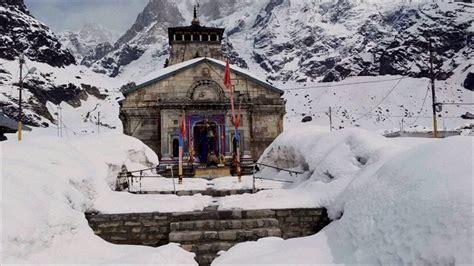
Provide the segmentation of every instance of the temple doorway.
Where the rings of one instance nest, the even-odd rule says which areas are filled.
[[[193,131],[194,149],[198,158],[201,163],[208,163],[208,159],[210,154],[212,153],[216,155],[218,154],[217,130],[218,128],[216,123],[206,119],[195,124]]]

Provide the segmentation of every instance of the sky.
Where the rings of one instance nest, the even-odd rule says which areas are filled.
[[[137,16],[145,7],[149,0],[24,0],[32,15],[50,27],[55,32],[60,32],[65,30],[78,28],[86,23],[97,23],[116,31],[123,33],[135,22]]]

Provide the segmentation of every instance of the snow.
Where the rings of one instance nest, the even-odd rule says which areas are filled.
[[[200,57],[183,62],[164,68],[154,71],[141,78],[137,82],[138,86],[145,84],[150,81],[158,78],[163,77],[181,69],[185,68],[199,62],[203,61],[208,60],[224,67],[226,63],[222,61],[213,58],[205,57]],[[231,64],[230,66],[231,70],[239,72],[245,75],[250,76],[259,81],[267,85],[273,86],[270,84],[260,77],[256,76],[255,73],[252,73],[247,70],[241,68]]]
[[[294,182],[283,189],[277,189],[269,191],[263,191],[250,195],[236,195],[225,197],[219,200],[219,209],[225,209],[242,208],[246,209],[281,208],[295,208],[304,207],[309,208],[326,206],[335,200],[340,193],[344,190],[354,177],[362,173],[376,169],[386,160],[401,150],[403,146],[396,146],[387,139],[375,133],[357,129],[344,130],[331,133],[327,132],[323,128],[311,125],[305,125],[300,127],[286,130],[267,148],[259,162],[286,169],[303,172],[303,174],[298,175],[280,172],[269,167],[261,166],[261,171],[258,175],[268,178]],[[360,161],[366,161],[363,165]]]
[[[402,119],[409,130],[431,129],[430,96],[425,97],[429,80],[397,76],[353,77],[337,83],[304,83],[307,88],[291,90],[302,85],[294,83],[305,66],[299,63],[301,56],[293,50],[272,53],[273,47],[256,43],[256,36],[272,35],[268,42],[283,44],[292,38],[300,40],[310,34],[322,39],[338,42],[334,49],[320,49],[304,62],[315,62],[332,57],[345,59],[347,53],[337,47],[353,47],[359,40],[353,31],[369,16],[378,13],[388,15],[401,6],[399,1],[364,1],[340,23],[327,23],[331,13],[324,15],[324,3],[312,6],[302,1],[285,1],[291,8],[276,8],[269,27],[256,31],[254,26],[255,18],[267,6],[265,1],[243,1],[233,10],[220,6],[227,19],[204,18],[229,30],[242,24],[243,29],[229,37],[241,56],[249,63],[250,71],[231,66],[233,70],[253,76],[275,75],[289,78],[289,82],[276,85],[286,90],[287,110],[284,133],[269,147],[260,162],[304,173],[296,176],[263,167],[260,176],[294,183],[263,180],[256,180],[256,188],[274,188],[253,194],[227,196],[214,203],[211,197],[199,195],[178,197],[174,195],[133,195],[126,192],[114,192],[115,178],[123,163],[130,171],[155,166],[159,163],[156,155],[140,141],[123,135],[117,100],[124,96],[117,89],[128,81],[146,82],[202,60],[198,58],[159,70],[154,70],[165,62],[167,42],[166,36],[158,36],[156,44],[150,44],[140,59],[133,61],[114,79],[93,72],[84,66],[70,66],[59,68],[27,60],[27,68],[35,67],[39,70],[27,78],[49,85],[73,84],[80,87],[82,83],[94,85],[109,96],[103,101],[91,95],[77,109],[61,102],[63,139],[58,137],[52,121],[45,117],[37,119],[53,127],[24,132],[24,141],[18,144],[14,135],[8,135],[10,140],[0,143],[2,263],[169,264],[195,264],[194,255],[172,244],[156,248],[110,244],[95,236],[84,217],[85,211],[97,211],[102,213],[191,211],[217,204],[219,209],[302,208],[326,207],[334,221],[319,233],[309,237],[287,240],[268,238],[237,245],[216,260],[215,264],[237,263],[322,264],[472,264],[472,152],[473,144],[472,137],[453,137],[441,140],[413,138],[386,139],[377,132],[398,130]],[[444,102],[472,102],[474,93],[462,88],[462,83],[473,68],[464,58],[471,51],[467,47],[444,64],[443,69],[450,69],[449,64],[460,64],[447,80],[437,82],[437,100]],[[244,176],[241,184],[233,177],[223,177],[209,181],[202,179],[185,179],[183,185],[176,184],[177,190],[232,189],[252,189],[252,176]],[[0,59],[3,72],[0,87],[0,100],[17,107],[18,92],[13,84],[18,78],[18,62]],[[451,105],[444,107],[439,120],[440,127],[451,129],[466,123],[458,116],[472,107]],[[171,178],[144,179],[142,190],[169,191],[173,189]],[[263,62],[285,62],[277,72],[267,73],[253,61],[256,54],[266,56]],[[334,128],[353,128],[328,133],[327,107],[332,107]],[[452,10],[462,4],[437,3],[442,10]],[[57,107],[49,101],[46,106],[53,118],[57,118]],[[183,14],[190,14],[190,6],[181,1],[177,4]],[[360,55],[367,63],[372,60],[367,46]],[[311,115],[314,121],[304,124],[300,122],[303,115]],[[24,89],[24,102],[32,101],[33,95]],[[456,20],[470,22],[468,16],[457,16]],[[395,85],[395,89],[383,102],[379,102]],[[97,124],[99,111],[103,125],[98,130]],[[425,8],[426,16],[440,15]],[[223,67],[225,62],[207,58]],[[416,33],[418,24],[406,31]],[[31,115],[33,111],[28,106],[24,113]],[[388,29],[379,28],[389,35],[394,34]],[[424,1],[413,1],[414,6]]]
[[[173,179],[171,178],[160,177],[146,178],[142,178],[141,185],[139,181],[133,183],[130,191],[137,192],[150,192],[165,191],[170,192],[175,190],[178,191],[203,191],[207,189],[218,190],[232,190],[253,189],[253,176],[241,176],[242,182],[238,182],[238,178],[235,176],[223,176],[225,177],[220,177],[209,180],[201,178],[184,178],[182,184],[178,184],[177,178],[175,178],[173,187]],[[265,180],[257,179],[255,183],[256,189],[266,189],[281,188],[283,183],[271,180]]]
[[[115,175],[124,163],[129,169],[144,168],[159,163],[156,155],[138,140],[113,131],[105,132],[100,135],[71,135],[60,138],[56,136],[56,129],[36,129],[29,133],[24,131],[23,141],[19,143],[13,135],[9,135],[9,140],[1,143],[2,179],[2,193],[1,197],[2,217],[3,261],[9,263],[159,263],[177,263],[195,264],[192,254],[185,251],[174,245],[169,245],[158,248],[122,246],[116,246],[106,242],[94,235],[84,216],[85,211],[98,211],[104,213],[147,212],[157,211],[164,212],[201,210],[211,202],[211,197],[199,195],[185,197],[178,197],[174,195],[134,195],[124,192],[113,192],[105,177]]]
[[[285,133],[287,137],[279,138],[266,152],[266,157],[279,158],[282,163],[297,164],[306,160],[312,173],[308,179],[284,193],[280,191],[273,191],[275,195],[258,193],[245,204],[266,200],[277,201],[276,206],[290,200],[299,202],[304,192],[314,201],[312,207],[325,206],[334,221],[317,234],[307,237],[285,240],[278,238],[266,238],[236,245],[216,259],[212,264],[264,264],[268,263],[295,264],[472,264],[473,196],[472,191],[473,167],[473,138],[462,136],[436,140],[414,139],[387,139],[362,130],[345,130],[335,133],[314,132],[310,139],[307,131],[302,130],[305,138],[288,142],[290,133]],[[277,155],[271,154],[272,148],[286,145],[293,149],[293,155],[281,153]],[[335,175],[334,181],[328,180],[320,174],[325,168]],[[361,165],[354,159],[358,156],[366,156],[366,165]],[[309,146],[305,151],[303,143]],[[326,197],[324,201],[314,200]],[[343,186],[335,186],[338,181]]]
[[[259,81],[260,82],[270,86],[274,86],[273,85],[264,80],[258,73],[252,73],[251,71],[247,70],[246,70],[235,65],[230,64],[230,68],[235,71],[251,77]],[[226,63],[220,60],[219,60],[212,58],[205,58],[208,60],[218,64],[224,67],[225,67]]]
[[[416,78],[388,75],[373,77],[350,77],[341,82],[327,83],[306,83],[304,87],[300,86],[284,85],[279,86],[285,91],[284,97],[287,101],[286,107],[287,113],[285,117],[285,127],[298,126],[304,116],[311,116],[313,120],[309,123],[329,127],[328,108],[332,108],[333,129],[359,127],[374,131],[400,131],[402,124],[404,129],[410,131],[426,131],[432,129],[431,92],[428,91],[429,80],[425,78]],[[465,89],[461,85],[467,73],[455,72],[451,78],[445,81],[437,82],[436,95],[438,102],[471,102],[474,97],[474,93]],[[444,105],[443,109],[438,118],[438,125],[440,130],[447,130],[456,129],[467,121],[459,117],[467,111],[473,111],[469,106]],[[462,65],[469,67],[467,62]]]
[[[235,176],[228,176],[226,177],[222,177],[216,178],[212,180],[213,189],[220,190],[248,189],[253,189],[253,176],[241,176],[241,182],[238,182],[238,178]],[[256,189],[269,189],[280,188],[282,187],[282,183],[273,180],[269,180],[255,179],[255,185]]]
[[[196,63],[203,60],[205,58],[196,58],[190,60],[173,65],[168,67],[153,71],[136,82],[139,87],[142,84],[169,74],[180,69],[187,67]]]

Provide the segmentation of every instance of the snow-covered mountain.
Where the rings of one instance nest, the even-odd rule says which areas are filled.
[[[33,18],[22,0],[2,0],[0,3],[0,58],[8,60],[14,60],[21,51],[30,59],[39,62],[46,63],[52,66],[58,67],[62,67],[75,64],[75,60],[72,54],[64,48],[53,33],[47,26]]]
[[[16,121],[19,108],[19,66],[18,57],[20,53],[24,52],[26,61],[23,67],[23,98],[22,102],[24,115],[23,122],[28,125],[46,127],[57,124],[57,105],[66,102],[72,107],[78,107],[83,106],[86,100],[90,100],[81,111],[76,112],[79,121],[87,122],[93,119],[86,113],[103,105],[112,106],[118,103],[110,101],[107,88],[113,88],[112,81],[105,76],[90,71],[87,67],[76,65],[76,60],[69,50],[64,47],[54,33],[45,25],[34,18],[30,13],[22,0],[0,0],[0,103],[2,113]],[[35,73],[27,74],[28,70],[36,67]]]
[[[363,0],[313,1],[285,0],[267,0],[263,1],[233,0],[222,1],[206,0],[200,2],[200,19],[207,25],[225,27],[230,46],[225,45],[235,64],[250,68],[268,77],[269,81],[299,83],[314,81],[339,81],[349,76],[368,75],[409,75],[413,77],[428,77],[429,40],[436,51],[434,65],[439,73],[437,79],[446,79],[460,63],[472,57],[473,17],[473,4],[421,0],[407,1]],[[186,25],[191,21],[192,0],[151,0],[137,19],[134,25],[118,41],[111,52],[96,61],[93,65],[94,70],[111,76],[124,75],[134,75],[126,69],[135,69],[138,64],[128,67],[133,61],[142,61],[139,65],[150,66],[162,65],[168,52],[166,30],[167,26]]]
[[[58,34],[59,40],[66,48],[70,50],[75,57],[78,63],[82,63],[84,57],[88,56],[96,51],[96,49],[102,49],[99,47],[110,47],[110,51],[113,43],[120,37],[120,33],[116,31],[107,28],[99,24],[85,23],[80,28],[71,30],[64,31]],[[87,65],[87,62],[84,63]]]
[[[312,115],[314,123],[327,124],[325,110],[333,106],[335,127],[359,126],[372,129],[392,129],[399,126],[402,118],[411,126],[430,126],[430,95],[426,93],[428,70],[428,41],[430,36],[434,50],[434,62],[437,74],[438,102],[472,102],[474,67],[472,63],[473,47],[472,42],[474,5],[465,3],[449,2],[360,0],[318,1],[272,0],[259,1],[241,0],[216,1],[206,0],[200,2],[199,15],[203,25],[225,27],[227,36],[223,46],[232,62],[246,68],[287,90],[287,123],[299,122],[304,115]],[[150,72],[162,67],[168,55],[167,26],[187,25],[191,22],[193,1],[152,0],[138,16],[135,24],[113,44],[109,43],[111,36],[106,29],[84,30],[82,35],[76,32],[78,47],[96,47],[81,59],[75,52],[76,59],[66,46],[74,44],[68,38],[61,43],[48,27],[35,19],[26,8],[22,0],[1,0],[0,11],[0,74],[0,100],[5,114],[15,119],[18,111],[18,65],[17,58],[20,51],[26,51],[28,68],[35,66],[40,69],[26,80],[25,100],[26,124],[47,126],[55,122],[56,114],[48,104],[58,104],[65,101],[74,106],[78,106],[91,95],[100,104],[105,104],[104,99],[124,84],[138,80]],[[459,117],[468,111],[474,113],[470,106],[446,106],[440,116],[446,117],[445,127],[454,128],[468,121]],[[336,81],[345,80],[329,88],[320,81]],[[407,75],[412,77],[399,81],[395,80]],[[397,90],[386,96],[393,88]],[[303,89],[293,91],[296,86]]]

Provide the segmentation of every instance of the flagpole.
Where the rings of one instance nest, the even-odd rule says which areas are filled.
[[[236,158],[235,159],[238,181],[241,182],[241,178],[240,157],[240,143],[239,139],[240,139],[238,130],[240,117],[240,112],[239,114],[239,118],[237,119],[235,115],[234,98],[233,93],[234,95],[234,92],[231,80],[230,71],[230,66],[228,58],[227,57],[226,62],[224,80],[224,84],[226,88],[230,91],[231,115],[231,118],[234,125],[234,138],[236,141],[236,149],[234,152]]]
[[[178,170],[179,182],[177,183],[182,184],[183,182],[183,152],[184,140],[186,137],[186,130],[185,113],[183,109],[182,115],[179,135],[179,148],[178,152],[179,152]]]
[[[183,159],[182,161],[183,154],[183,150],[182,139],[181,139],[179,147],[179,170],[178,168],[179,182],[177,183],[182,184],[183,182]]]

